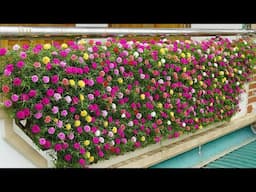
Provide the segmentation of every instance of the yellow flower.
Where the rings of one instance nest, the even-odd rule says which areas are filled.
[[[200,120],[197,118],[194,119],[196,123],[197,122]]]
[[[200,124],[199,129],[202,129],[204,127],[201,125]]]
[[[87,115],[85,119],[89,124],[92,120],[92,117],[88,115],[88,117]]]
[[[171,94],[169,95],[172,95],[174,94],[174,92],[171,88],[169,93]]]
[[[145,141],[145,136],[142,136],[140,140],[143,142]]]
[[[79,96],[81,101],[83,101],[85,98],[83,94],[80,94]]]
[[[85,146],[87,146],[91,143],[90,142],[89,140],[85,140],[84,143]]]
[[[205,70],[205,66],[202,66],[202,70]]]
[[[69,82],[70,86],[73,86],[71,87],[75,86],[76,83],[75,82],[73,79],[70,79]]]
[[[50,58],[46,56],[44,57],[43,57],[42,61],[45,65],[46,64],[50,62]]]
[[[89,57],[88,53],[84,53],[83,57],[86,61],[87,59],[88,61]]]
[[[170,112],[170,116],[173,117],[174,117],[174,112]]]
[[[163,104],[161,103],[157,103],[157,107],[161,109],[162,107],[163,109]]]
[[[219,61],[223,58],[221,56],[217,56],[217,60]]]
[[[193,80],[190,80],[189,83],[189,85],[193,85]]]
[[[191,41],[189,40],[185,40],[185,43],[191,44]]]
[[[118,78],[117,80],[119,84],[122,84],[123,83],[123,79],[122,78]]]
[[[183,72],[186,72],[187,70],[187,68],[185,66],[183,69]]]
[[[222,83],[225,83],[226,82],[226,78],[223,78],[222,81]]]
[[[187,53],[187,58],[190,58],[191,57],[191,53]]]
[[[165,49],[163,48],[160,49],[160,54],[163,55],[165,54]]]
[[[201,81],[199,81],[200,86],[202,86],[204,83]]]
[[[56,118],[54,118],[54,122],[57,123],[58,121],[58,119]]]
[[[108,127],[108,121],[104,121],[103,125],[105,126],[103,127]]]
[[[237,68],[235,68],[233,69],[235,73],[238,72]]]
[[[87,158],[91,158],[89,157],[91,156],[89,151],[88,150],[85,154],[86,159]]]
[[[66,130],[70,130],[71,129],[71,125],[69,124],[64,125],[66,126]]]
[[[79,120],[75,120],[74,125],[76,127],[80,126],[81,125],[81,121]]]
[[[114,134],[117,133],[117,129],[118,128],[114,127],[113,126],[112,131]]]
[[[221,71],[220,70],[219,75],[223,76],[225,74],[223,73],[225,72]]]
[[[68,45],[66,43],[62,43],[64,44],[61,44],[61,48],[64,49],[68,48]]]
[[[161,61],[158,61],[158,67],[161,67],[162,65]]]
[[[141,94],[140,97],[142,100],[145,100],[145,94]]]
[[[89,162],[92,163],[94,160],[94,156],[92,156],[89,158]]]
[[[213,84],[213,87],[216,88],[218,86],[215,84]]]
[[[225,100],[227,98],[224,96],[222,96],[222,99]]]
[[[78,86],[82,88],[85,87],[85,84],[83,80],[79,80],[78,82]]]
[[[81,111],[80,115],[83,117],[87,116],[88,114],[86,110],[82,110],[84,111]]]
[[[214,78],[214,82],[218,82],[218,79],[216,78]]]
[[[245,58],[245,55],[243,54],[242,53],[241,58]]]
[[[186,57],[185,53],[181,53],[181,57],[184,58]]]
[[[44,44],[43,48],[47,50],[51,48],[51,44],[47,43],[48,44]]]
[[[221,111],[219,112],[223,113],[225,112],[221,109]]]
[[[85,45],[86,43],[87,42],[83,39],[82,39],[78,41],[78,44],[81,45]]]

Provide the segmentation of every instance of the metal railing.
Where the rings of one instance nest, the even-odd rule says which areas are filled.
[[[30,27],[2,26],[0,29],[0,39],[5,39],[28,38],[51,38],[62,37],[69,38],[73,37],[84,38],[96,37],[100,38],[109,37],[121,37],[144,36],[232,36],[236,35],[245,36],[256,35],[256,30],[236,29],[204,29],[176,28],[163,28],[159,29],[145,28],[75,28],[53,27]]]

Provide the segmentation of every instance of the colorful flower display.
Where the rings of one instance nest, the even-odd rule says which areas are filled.
[[[238,111],[239,96],[243,91],[243,85],[249,78],[255,64],[255,46],[253,42],[244,39],[234,40],[223,38],[214,38],[200,42],[190,40],[180,41],[162,40],[158,41],[152,40],[143,42],[109,38],[106,42],[90,41],[69,42],[61,45],[57,43],[42,45],[38,44],[33,47],[15,45],[12,50],[0,49],[0,62],[3,67],[1,78],[1,91],[5,98],[4,104],[16,122],[26,119],[26,125],[22,128],[42,150],[49,149],[54,149],[57,153],[56,167],[85,167],[89,164],[131,151],[160,141],[166,138],[176,138],[183,134],[201,129],[210,124],[216,122],[228,120]]]

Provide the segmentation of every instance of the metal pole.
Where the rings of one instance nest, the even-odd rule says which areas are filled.
[[[155,29],[131,28],[74,28],[52,27],[18,27],[14,26],[8,27],[3,25],[0,29],[0,38],[8,39],[9,38],[23,38],[28,37],[37,38],[41,37],[45,38],[52,37],[67,37],[65,38],[74,37],[80,37],[84,38],[93,37],[113,37],[120,36],[118,37],[133,36],[214,36],[219,35],[223,36],[240,35],[252,35],[256,33],[256,30],[250,30],[228,29],[217,29],[219,30],[211,29],[195,29],[181,28],[177,29],[171,28]]]

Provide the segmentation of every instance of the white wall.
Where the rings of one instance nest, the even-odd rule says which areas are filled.
[[[0,120],[0,168],[35,168],[37,167],[28,160],[21,154],[18,152],[4,140],[3,135],[4,137],[4,124],[3,120]]]

